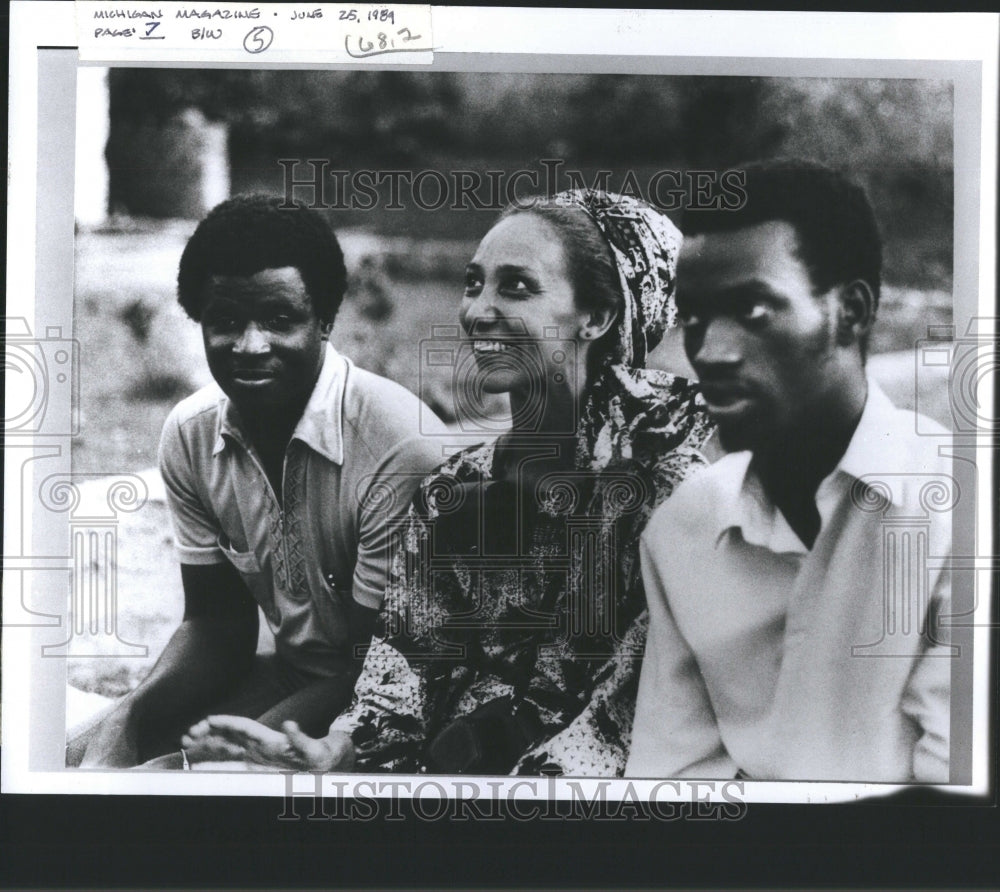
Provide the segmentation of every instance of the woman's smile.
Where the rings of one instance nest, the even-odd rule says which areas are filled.
[[[498,340],[475,340],[473,343],[473,348],[476,353],[489,353],[506,352],[510,346],[507,342]]]

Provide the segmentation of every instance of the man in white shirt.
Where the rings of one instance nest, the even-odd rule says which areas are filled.
[[[643,537],[642,560],[650,620],[627,775],[631,776],[747,777],[763,779],[948,782],[951,652],[940,619],[949,613],[950,579],[923,559],[951,552],[950,504],[933,497],[954,487],[949,463],[937,455],[938,439],[917,437],[914,414],[896,409],[865,373],[866,344],[876,314],[881,276],[881,245],[872,209],[863,191],[832,170],[807,162],[777,162],[747,167],[746,204],[741,210],[689,215],[678,270],[678,308],[688,354],[728,455],[683,484],[653,516]]]

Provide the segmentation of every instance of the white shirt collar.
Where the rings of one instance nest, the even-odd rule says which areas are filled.
[[[846,450],[834,469],[818,486],[816,500],[822,528],[826,526],[845,489],[859,479],[886,471],[888,459],[894,471],[908,467],[907,456],[914,432],[912,426],[905,425],[905,414],[896,409],[878,385],[869,377],[866,402],[860,419]],[[808,553],[808,550],[767,495],[759,478],[751,467],[752,452],[745,451],[729,455],[720,460],[728,463],[729,494],[720,507],[717,543],[727,531],[738,528],[747,543],[768,548],[775,553]],[[895,495],[894,499],[902,499],[903,495]]]

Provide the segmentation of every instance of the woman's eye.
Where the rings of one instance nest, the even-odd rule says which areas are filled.
[[[502,282],[501,291],[506,294],[517,296],[525,296],[538,290],[525,280],[521,278],[513,278]]]

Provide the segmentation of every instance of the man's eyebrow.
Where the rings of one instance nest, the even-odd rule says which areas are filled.
[[[772,285],[764,279],[753,278],[744,280],[725,289],[727,291],[738,291],[765,292],[773,293],[774,290]]]
[[[299,292],[292,286],[282,284],[272,287],[269,287],[265,290],[261,292],[258,299],[262,302],[286,301],[289,295],[295,295]]]
[[[678,283],[677,297],[693,297],[700,300],[732,300],[744,297],[758,297],[778,299],[779,295],[769,283],[760,279],[750,279],[717,288],[707,289],[698,288],[692,289],[685,289],[679,280]]]
[[[269,293],[252,300],[239,296],[222,293],[214,294],[206,304],[206,308],[213,307],[223,308],[229,311],[245,309],[252,305],[260,309],[269,310],[280,309],[286,312],[296,312],[295,304],[290,303],[286,296],[280,293],[282,289],[278,288],[275,293]]]
[[[209,294],[205,303],[205,307],[222,304],[231,305],[240,305],[242,301],[225,293],[214,290]]]

